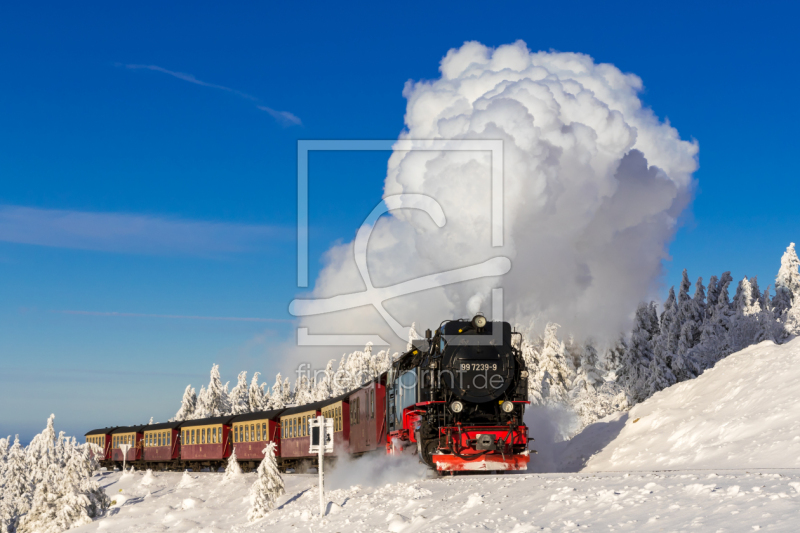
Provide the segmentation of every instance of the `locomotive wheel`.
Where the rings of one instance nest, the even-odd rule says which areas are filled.
[[[436,468],[434,463],[432,459],[432,456],[437,449],[439,443],[438,439],[431,439],[429,440],[423,441],[420,447],[420,457],[425,465],[431,468]]]

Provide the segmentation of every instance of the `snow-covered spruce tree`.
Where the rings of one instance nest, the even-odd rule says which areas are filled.
[[[63,478],[60,467],[55,463],[50,463],[43,471],[40,478],[36,484],[30,510],[20,519],[18,533],[59,533],[64,530],[57,524],[59,508],[57,503],[60,495]]]
[[[229,396],[230,406],[230,410],[227,414],[235,415],[244,414],[250,412],[249,387],[247,381],[247,371],[243,371],[239,373],[236,386],[231,391]]]
[[[351,389],[351,380],[346,371],[347,354],[343,354],[339,362],[337,370],[334,374],[334,377],[332,385],[332,397],[337,397],[341,395],[346,391]]]
[[[611,343],[605,351],[603,357],[599,363],[599,369],[604,382],[616,382],[627,348],[627,342],[624,335],[621,335],[615,342]]]
[[[734,312],[731,317],[731,327],[729,333],[729,344],[732,352],[738,351],[757,342],[764,337],[765,325],[760,322],[761,310],[760,298],[753,295],[752,286],[746,276],[739,283],[733,302]]]
[[[327,364],[324,373],[317,382],[313,393],[314,401],[322,401],[333,397],[333,389],[332,387],[334,376],[333,366],[336,361],[335,359],[331,359]]]
[[[292,393],[290,382],[287,376],[284,380],[282,387],[282,401],[285,406],[291,405],[295,405],[295,401],[294,397]]]
[[[569,397],[568,392],[571,387],[574,376],[571,367],[567,362],[564,345],[557,337],[558,324],[548,323],[544,334],[542,348],[538,355],[539,364],[533,379],[540,384],[541,396],[545,404],[567,403]]]
[[[282,409],[287,406],[283,400],[283,386],[282,377],[279,372],[276,376],[276,381],[272,388],[272,392],[270,398],[269,409]]]
[[[27,463],[31,473],[31,481],[36,487],[41,482],[50,464],[55,464],[57,460],[56,451],[56,436],[54,428],[54,419],[55,415],[52,413],[48,419],[46,427],[42,433],[35,435],[25,450]]]
[[[267,515],[274,508],[277,498],[285,493],[284,483],[278,469],[274,442],[270,442],[264,450],[265,457],[261,462],[257,471],[257,478],[254,484],[252,485],[249,493],[251,505],[248,515],[248,519],[252,522],[260,519]]]
[[[296,379],[294,390],[294,404],[299,405],[304,405],[313,401],[312,388],[308,377],[306,374],[302,374]]]
[[[576,376],[573,382],[573,390],[581,391],[582,389],[593,390],[602,385],[603,381],[601,373],[598,367],[599,365],[597,351],[591,340],[587,340],[583,345],[581,349],[576,351],[578,359],[577,364]]]
[[[192,418],[197,419],[222,416],[228,413],[230,409],[230,405],[227,392],[221,381],[219,369],[219,365],[214,364],[211,369],[209,384],[207,388],[202,388],[197,398],[196,408]]]
[[[194,389],[191,385],[187,385],[182,398],[181,405],[178,411],[171,421],[183,421],[192,419],[197,405],[197,396]]]
[[[92,477],[92,467],[88,455],[88,450],[77,447],[73,447],[62,473],[56,504],[56,524],[62,531],[90,523],[93,519],[102,515],[109,508],[110,500]]]
[[[236,454],[235,448],[234,448],[226,464],[225,471],[223,475],[222,482],[224,484],[226,484],[238,476],[242,474],[242,470],[238,462]]]
[[[628,404],[627,396],[619,385],[612,379],[607,382],[603,379],[597,355],[597,350],[591,342],[587,340],[581,353],[579,366],[572,390],[570,392],[570,404],[581,420],[583,428],[584,427],[616,411],[626,408]],[[615,378],[615,373],[609,374]]]
[[[691,286],[687,272],[684,268],[677,305],[677,343],[672,354],[669,366],[677,382],[695,378],[702,372],[701,364],[695,357],[691,349],[700,342],[700,340],[705,313],[705,290],[702,283],[702,278],[698,278],[695,284],[695,292],[693,297],[689,297],[688,291]]]
[[[652,302],[648,304],[642,303],[638,306],[635,316],[635,320],[628,348],[625,352],[618,376],[617,382],[621,385],[635,403],[642,401],[649,395],[648,377],[653,356],[653,340],[659,329],[658,319],[655,304]]]
[[[267,410],[267,407],[269,399],[268,392],[265,396],[264,389],[264,385],[259,385],[258,382],[259,372],[255,372],[250,384],[248,396],[249,408],[250,412],[255,412]]]
[[[703,325],[700,344],[695,347],[696,355],[703,369],[710,368],[718,361],[731,353],[729,334],[731,326],[731,318],[733,314],[728,296],[728,288],[732,279],[730,272],[725,272],[717,283],[716,277],[712,277],[709,286],[709,292],[706,310],[706,319]],[[715,289],[712,294],[712,280]]]
[[[795,250],[795,244],[791,242],[781,259],[781,266],[777,275],[775,285],[776,293],[772,304],[776,318],[782,323],[784,331],[783,340],[792,335],[800,335],[800,270],[800,261]]]
[[[208,395],[205,386],[201,386],[201,388],[197,396],[196,406],[192,414],[192,419],[199,419],[208,418],[213,415],[209,415],[208,400]]]
[[[10,437],[6,438],[0,438],[0,499],[2,499],[2,487],[4,484],[5,473]]]
[[[231,407],[229,387],[230,382],[226,382],[224,386],[223,386],[220,405],[220,412],[224,415],[231,413]]]
[[[2,491],[2,499],[7,522],[12,528],[16,527],[18,517],[29,511],[33,495],[34,488],[31,478],[31,472],[28,465],[25,452],[20,444],[18,434],[8,453]]]

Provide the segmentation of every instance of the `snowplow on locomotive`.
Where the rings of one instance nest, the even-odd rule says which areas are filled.
[[[440,473],[525,470],[529,461],[528,430],[523,421],[528,389],[528,371],[514,336],[520,336],[507,322],[488,322],[481,314],[470,320],[444,321],[435,332],[428,330],[424,339],[414,342],[412,349],[396,358],[389,371],[343,395],[310,404],[269,411],[231,416],[170,422],[166,424],[97,429],[86,433],[87,442],[98,444],[100,464],[107,467],[122,467],[121,444],[130,445],[126,462],[138,468],[171,469],[219,468],[235,452],[244,470],[256,468],[268,443],[277,442],[279,467],[284,470],[306,464],[314,465],[317,459],[307,452],[310,433],[309,420],[320,415],[335,421],[335,450],[325,454],[326,462],[342,455],[356,457],[366,454],[418,454],[420,461]]]

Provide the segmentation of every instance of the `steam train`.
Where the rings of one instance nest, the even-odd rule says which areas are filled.
[[[243,469],[255,469],[262,459],[267,442],[276,442],[279,468],[283,471],[317,463],[317,454],[309,452],[311,433],[308,421],[321,415],[333,419],[334,451],[325,454],[326,462],[344,454],[355,457],[370,453],[417,454],[419,460],[438,473],[525,470],[529,461],[528,430],[523,421],[528,389],[528,372],[514,336],[518,335],[507,322],[489,322],[482,314],[470,319],[444,321],[435,332],[426,331],[425,339],[414,341],[412,349],[401,355],[384,374],[339,397],[284,409],[229,416],[145,425],[96,429],[86,433],[86,440],[101,447],[100,464],[109,468],[120,467],[124,461],[137,467],[161,470],[219,468],[234,452]]]

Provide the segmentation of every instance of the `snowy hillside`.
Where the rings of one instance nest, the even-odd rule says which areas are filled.
[[[631,409],[625,416],[589,427],[570,444],[574,448],[579,448],[604,432],[620,430],[618,436],[587,462],[586,471],[638,471],[642,470],[800,468],[800,337],[781,346],[766,340],[729,356],[697,378],[671,386]]]
[[[101,475],[102,484],[115,503],[107,517],[72,531],[81,532],[110,531],[114,533],[172,531],[205,533],[264,531],[276,532],[311,531],[324,533],[349,532],[393,532],[397,533],[485,531],[512,532],[589,530],[658,531],[692,527],[699,531],[749,531],[760,528],[772,531],[796,531],[796,511],[800,502],[800,474],[756,474],[720,475],[704,473],[623,474],[538,474],[449,477],[441,479],[416,479],[375,486],[357,485],[330,491],[327,495],[328,515],[319,523],[316,475],[285,475],[287,493],[278,500],[278,507],[265,518],[252,524],[247,522],[247,491],[255,476],[247,473],[228,485],[221,484],[222,473],[191,473],[191,483],[184,482],[180,473],[158,473],[148,481],[144,473],[122,476],[117,472]]]

